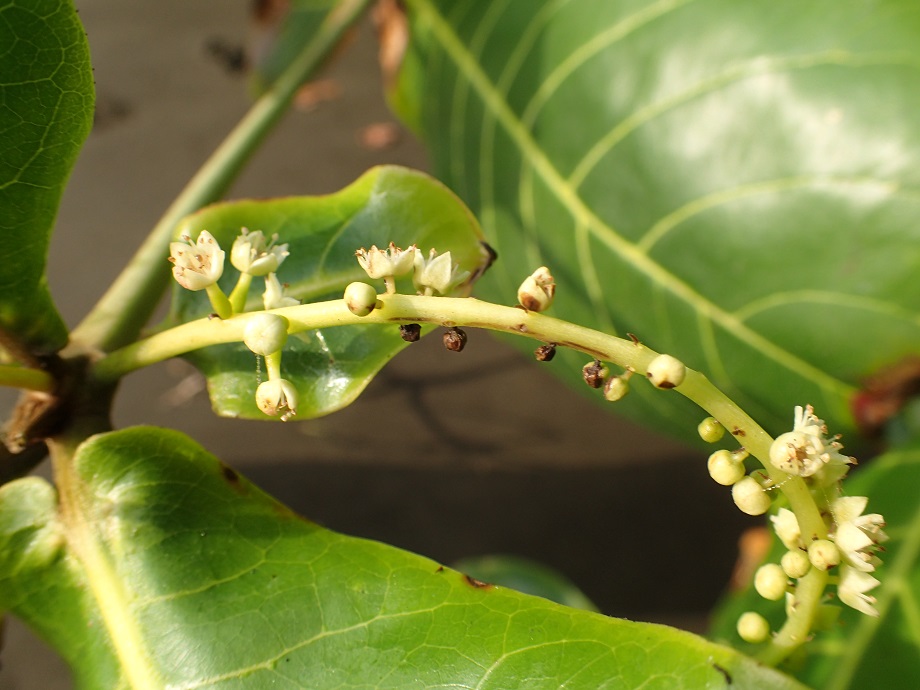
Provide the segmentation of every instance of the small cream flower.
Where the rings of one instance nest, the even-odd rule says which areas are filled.
[[[879,514],[862,515],[868,501],[867,497],[854,496],[838,498],[830,507],[837,525],[834,539],[843,556],[844,561],[850,566],[863,572],[872,572],[881,562],[876,553],[881,543],[886,542],[889,536],[881,529],[886,525],[883,516]]]
[[[274,233],[268,243],[262,231],[250,232],[245,226],[234,242],[231,251],[231,264],[241,272],[254,276],[263,276],[276,271],[285,258],[289,255],[287,244],[277,245],[278,235]]]
[[[408,274],[413,268],[417,251],[416,245],[412,245],[405,250],[399,248],[391,241],[387,249],[379,249],[373,244],[369,250],[362,248],[355,252],[358,262],[370,278],[375,279],[398,277]]]
[[[290,381],[278,378],[263,382],[259,386],[256,393],[256,403],[261,411],[270,416],[281,415],[281,420],[286,421],[295,415],[298,402],[298,397],[296,389]]]
[[[785,508],[780,508],[775,515],[771,516],[770,519],[773,524],[774,530],[787,549],[791,551],[798,549],[801,545],[800,543],[801,531],[795,514],[791,511]]]
[[[435,249],[431,249],[427,261],[419,251],[415,255],[415,264],[414,283],[418,291],[428,295],[435,291],[444,295],[469,277],[470,273],[466,271],[461,271],[457,265],[453,263],[450,251],[439,255]]]
[[[547,267],[543,266],[539,268],[526,278],[518,289],[517,295],[519,304],[529,311],[540,312],[546,310],[552,304],[556,287],[553,277]]]
[[[879,613],[874,606],[876,598],[866,593],[879,585],[880,581],[870,574],[844,564],[840,570],[840,578],[837,590],[838,597],[845,604],[869,616],[877,617]]]
[[[169,259],[173,264],[173,274],[177,282],[184,288],[195,291],[207,288],[215,283],[222,275],[225,253],[220,247],[215,238],[207,231],[201,231],[195,244],[187,235],[182,236],[183,241],[170,243],[170,255]]]
[[[841,454],[839,450],[843,447],[837,437],[827,438],[827,428],[822,420],[816,417],[812,407],[809,405],[804,408],[796,405],[795,412],[794,430],[780,435],[773,443],[770,450],[770,461],[777,468],[789,474],[805,477],[811,476],[824,468],[832,468],[836,471],[845,469],[846,465],[855,463],[855,459]]]
[[[295,298],[285,295],[285,288],[280,282],[275,273],[269,273],[265,278],[265,290],[263,294],[263,305],[266,310],[299,305],[300,301]]]

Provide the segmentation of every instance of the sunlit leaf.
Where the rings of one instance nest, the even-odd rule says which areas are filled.
[[[393,93],[429,145],[436,173],[472,207],[502,260],[476,290],[487,297],[507,299],[523,276],[542,263],[551,267],[558,283],[555,314],[618,334],[632,333],[655,349],[671,352],[702,371],[773,432],[787,428],[793,404],[812,403],[836,432],[853,430],[849,401],[862,377],[917,350],[920,249],[920,6],[906,0],[865,3],[709,0],[499,0],[405,0],[413,32],[404,77]],[[692,436],[681,399],[639,388],[616,409]],[[572,370],[585,362],[570,356]]]
[[[817,633],[815,640],[807,645],[805,659],[798,657],[791,660],[791,670],[808,685],[825,690],[855,690],[863,688],[884,688],[888,690],[914,690],[920,676],[920,607],[920,447],[916,445],[884,455],[859,468],[845,484],[847,495],[869,496],[868,513],[881,513],[886,519],[886,532],[890,537],[882,554],[883,564],[875,574],[882,583],[870,593],[878,599],[876,606],[880,614],[877,618],[866,616],[835,601],[830,603],[842,606],[839,623],[830,631]],[[745,610],[758,610],[778,625],[783,621],[782,604],[765,601],[751,590],[727,600],[715,619],[714,630],[715,636],[749,652],[753,648],[741,642],[734,629],[737,618]],[[777,563],[784,549],[777,542],[769,560]]]
[[[94,96],[92,75],[85,33],[69,0],[11,0],[0,5],[0,152],[0,288],[0,328],[28,348],[40,353],[57,350],[66,343],[67,330],[53,303],[46,283],[45,266],[49,240],[66,180],[92,123]],[[85,267],[73,267],[75,274]]]
[[[60,500],[41,478],[19,480],[0,488],[0,608],[14,611],[54,645],[72,665],[80,688],[287,689],[476,687],[497,690],[579,689],[660,687],[675,688],[801,688],[795,682],[725,647],[671,628],[607,618],[469,579],[432,561],[382,544],[335,534],[293,514],[181,434],[160,429],[136,428],[94,437],[80,447],[70,468],[59,474]]]
[[[384,247],[391,241],[404,248],[414,243],[425,252],[434,247],[440,252],[451,251],[453,259],[470,272],[481,269],[488,259],[476,221],[462,203],[440,183],[419,172],[393,166],[374,168],[344,190],[327,196],[234,201],[208,207],[184,220],[176,232],[196,238],[201,230],[211,231],[228,253],[221,285],[229,295],[239,275],[229,262],[229,248],[242,227],[280,236],[280,241],[289,245],[290,254],[278,271],[279,280],[288,285],[288,294],[307,303],[341,297],[345,286],[352,281],[369,280],[355,259],[355,250],[373,245]],[[389,359],[406,346],[396,326],[361,326],[332,328],[291,337],[284,348],[281,374],[297,386],[300,398],[297,418],[307,418],[329,413],[350,403]],[[207,376],[212,403],[217,414],[269,420],[254,404],[259,377],[255,355],[241,344],[211,347],[191,353],[188,358]],[[171,319],[179,323],[207,316],[212,310],[204,291],[191,292],[174,285]],[[249,309],[261,309],[264,281],[256,278],[250,291]]]

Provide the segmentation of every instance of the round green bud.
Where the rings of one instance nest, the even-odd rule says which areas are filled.
[[[663,389],[670,389],[679,386],[684,380],[686,373],[686,366],[679,360],[667,354],[662,354],[654,358],[649,364],[646,371],[647,376],[655,387]]]
[[[604,396],[607,401],[614,402],[623,398],[629,391],[629,384],[626,378],[622,376],[614,376],[607,379],[604,385]]]
[[[737,624],[737,632],[742,639],[750,643],[759,643],[765,641],[768,637],[770,633],[770,629],[768,621],[761,615],[755,612],[750,611],[742,614],[739,618]]]
[[[824,539],[820,539],[812,542],[808,547],[808,557],[814,567],[824,571],[839,564],[840,560],[840,552],[837,546],[831,541]]]
[[[287,340],[288,334],[289,320],[279,315],[262,312],[252,315],[244,329],[243,340],[247,347],[256,354],[264,356],[270,355],[281,350]]]
[[[755,589],[759,595],[768,600],[773,601],[777,601],[783,598],[786,593],[789,584],[786,574],[781,566],[777,564],[770,563],[762,566],[756,571],[754,582]]]
[[[723,449],[713,453],[708,460],[707,465],[709,473],[713,480],[724,486],[730,486],[742,479],[745,475],[745,470],[743,462],[738,461],[730,451]]]
[[[713,417],[706,417],[698,426],[698,432],[700,436],[705,442],[712,443],[718,442],[724,436],[725,430],[723,426]]]
[[[737,507],[743,512],[749,515],[761,515],[767,512],[771,504],[771,500],[769,496],[763,489],[756,479],[750,476],[745,476],[732,486],[732,497]]]
[[[358,282],[352,282],[346,288],[344,292],[344,298],[347,308],[354,314],[358,316],[365,316],[369,314],[376,308],[377,302],[377,293],[373,286],[366,283]]]
[[[790,550],[785,553],[781,559],[780,564],[785,573],[791,578],[798,579],[807,574],[811,568],[811,563],[807,554],[800,550]]]

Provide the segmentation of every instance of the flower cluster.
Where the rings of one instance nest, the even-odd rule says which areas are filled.
[[[237,284],[228,298],[217,284],[223,273],[225,254],[212,234],[202,230],[194,244],[188,236],[182,236],[182,241],[170,243],[170,260],[173,264],[173,275],[180,285],[191,290],[206,290],[214,311],[223,319],[245,311],[247,294],[253,277],[263,277],[266,285],[262,300],[265,311],[300,304],[297,299],[285,295],[285,288],[277,278],[276,271],[289,253],[287,244],[279,244],[277,233],[267,240],[262,231],[251,232],[243,227],[231,247],[231,263],[240,273]],[[284,422],[296,414],[297,390],[291,382],[281,377],[281,354],[288,335],[289,321],[279,315],[261,312],[250,316],[244,331],[243,341],[252,352],[265,358],[269,380],[261,383],[256,392],[256,404],[266,415],[279,416]]]
[[[396,293],[395,278],[407,275],[411,272],[413,276],[413,283],[420,294],[429,295],[437,294],[446,295],[470,277],[470,272],[461,270],[453,261],[450,251],[439,254],[436,249],[431,249],[427,260],[414,244],[404,251],[391,242],[386,250],[373,246],[369,249],[362,248],[356,251],[356,257],[361,267],[371,279],[383,279],[388,294]]]

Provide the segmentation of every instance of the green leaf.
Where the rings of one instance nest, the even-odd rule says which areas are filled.
[[[80,446],[71,464],[59,457],[60,507],[51,488],[39,478],[19,480],[0,488],[0,608],[13,610],[60,650],[73,667],[80,688],[236,688],[373,688],[479,687],[505,690],[551,688],[722,688],[730,676],[733,688],[800,688],[799,684],[727,648],[670,628],[608,618],[475,581],[423,558],[385,545],[335,534],[291,513],[183,435],[162,429],[136,428],[93,437]]]
[[[864,495],[870,497],[866,513],[882,513],[887,523],[885,531],[890,537],[881,556],[884,563],[875,574],[882,584],[869,593],[877,598],[878,618],[869,617],[843,605],[839,622],[831,631],[817,633],[815,640],[805,647],[806,657],[791,659],[790,670],[807,685],[826,690],[881,688],[888,690],[914,690],[920,677],[920,528],[920,443],[901,450],[885,454],[853,472],[854,476],[845,481],[846,495]],[[782,603],[766,602],[751,589],[726,600],[716,615],[713,628],[715,636],[747,652],[753,652],[754,648],[741,642],[733,628],[742,611],[758,610],[776,625],[783,621]],[[777,541],[768,560],[777,563],[783,551],[782,544]]]
[[[453,260],[469,271],[481,271],[488,258],[482,246],[479,225],[463,204],[444,186],[425,174],[392,165],[372,169],[339,193],[318,197],[292,197],[260,201],[246,200],[214,205],[190,216],[179,225],[177,233],[195,238],[201,230],[209,230],[228,253],[220,285],[229,295],[239,275],[229,262],[229,250],[241,227],[279,234],[281,242],[289,244],[290,255],[279,268],[278,279],[289,285],[288,294],[307,303],[341,297],[345,286],[352,281],[370,281],[355,259],[356,249],[387,245],[391,240],[403,248],[415,243],[424,251],[434,246],[440,252],[451,251]],[[281,374],[299,389],[298,419],[324,415],[352,403],[385,363],[406,346],[396,327],[370,325],[336,328],[290,337],[284,349]],[[241,343],[194,351],[187,358],[207,376],[212,405],[219,415],[269,420],[254,404],[258,380],[256,356]],[[191,292],[174,285],[171,319],[178,323],[207,316],[212,310],[204,291]],[[262,309],[263,280],[255,279],[250,290],[249,309]]]
[[[48,245],[62,192],[82,143],[90,131],[93,115],[94,93],[88,47],[84,32],[71,2],[64,0],[7,0],[0,8],[0,152],[0,263],[0,328],[36,354],[59,350],[67,341],[67,330],[52,301],[46,282],[45,267]]]
[[[907,0],[865,3],[709,0],[554,0],[536,5],[530,0],[406,0],[413,35],[398,98],[429,144],[436,173],[471,206],[501,260],[476,290],[488,298],[507,300],[522,278],[544,263],[557,277],[556,315],[610,332],[635,334],[652,348],[674,354],[707,375],[772,432],[788,429],[794,404],[812,403],[835,432],[853,430],[849,401],[862,377],[917,350],[920,239],[920,6]],[[684,400],[639,386],[616,409],[693,435]],[[576,381],[583,358],[570,356],[568,378]]]

